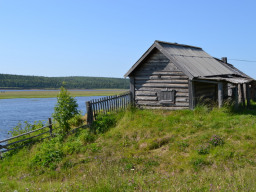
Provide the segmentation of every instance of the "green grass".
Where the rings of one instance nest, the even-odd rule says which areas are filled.
[[[4,99],[21,98],[45,98],[56,97],[59,92],[59,91],[36,91],[30,90],[32,91],[9,91],[1,92],[0,90],[0,99]],[[117,90],[110,89],[112,90],[103,89],[105,90],[95,90],[91,91],[81,90],[69,90],[71,96],[79,97],[80,96],[107,96],[119,94],[124,92],[128,90],[116,89]]]
[[[98,131],[97,135],[85,129],[71,135],[63,140],[58,137],[50,141],[45,141],[19,151],[15,154],[4,158],[0,163],[0,190],[5,191],[27,191],[83,191],[215,191],[256,191],[256,160],[255,156],[256,142],[256,115],[255,104],[253,104],[254,109],[241,109],[234,111],[228,108],[216,109],[209,109],[203,106],[197,108],[193,111],[187,110],[176,111],[148,110],[132,109],[100,118],[96,125]]]

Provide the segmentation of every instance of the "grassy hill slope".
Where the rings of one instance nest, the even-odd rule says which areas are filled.
[[[188,110],[174,111],[156,111],[133,109],[99,118],[95,126],[98,131],[97,135],[85,130],[81,130],[62,141],[58,136],[50,141],[46,141],[24,149],[0,161],[0,190],[5,191],[24,190],[35,191],[137,191],[256,191],[256,185],[256,112],[255,108],[250,110],[242,109],[235,112],[227,108],[210,110],[205,107],[199,107],[192,111]]]

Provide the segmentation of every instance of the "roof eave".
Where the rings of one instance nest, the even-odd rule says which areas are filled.
[[[166,50],[164,50],[164,48],[160,45],[159,41],[155,41],[156,47],[157,48],[175,65],[186,75],[188,76],[191,81],[194,77],[188,70],[183,67],[177,62],[173,59],[174,58],[170,56]]]
[[[124,78],[128,77],[138,66],[151,52],[155,47],[156,49],[156,42],[154,42],[151,46],[140,58],[129,70],[124,76]]]

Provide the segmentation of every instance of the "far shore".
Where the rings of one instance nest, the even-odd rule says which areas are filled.
[[[4,99],[23,98],[46,98],[57,97],[58,92],[59,94],[59,89],[29,89],[25,90],[15,89],[17,90],[11,89],[0,89],[0,99]],[[86,96],[107,96],[120,94],[129,91],[125,89],[69,89],[71,90],[67,90],[70,92],[71,96],[77,97]]]

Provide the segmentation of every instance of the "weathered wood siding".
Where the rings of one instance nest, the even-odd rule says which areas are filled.
[[[200,102],[205,102],[209,100],[210,102],[215,101],[213,102],[217,102],[218,94],[218,84],[210,83],[198,82],[194,82],[195,93],[196,103],[197,105]]]
[[[189,108],[189,96],[188,81],[188,77],[172,63],[170,62],[168,58],[163,55],[160,51],[154,50],[152,53],[141,65],[134,73],[131,77],[134,77],[135,104],[140,107],[156,109],[157,108],[174,109],[172,110],[179,109]],[[174,92],[175,96],[174,102],[161,101],[161,93],[166,90]]]
[[[255,81],[251,83],[251,97],[255,102],[256,100],[256,81]]]

